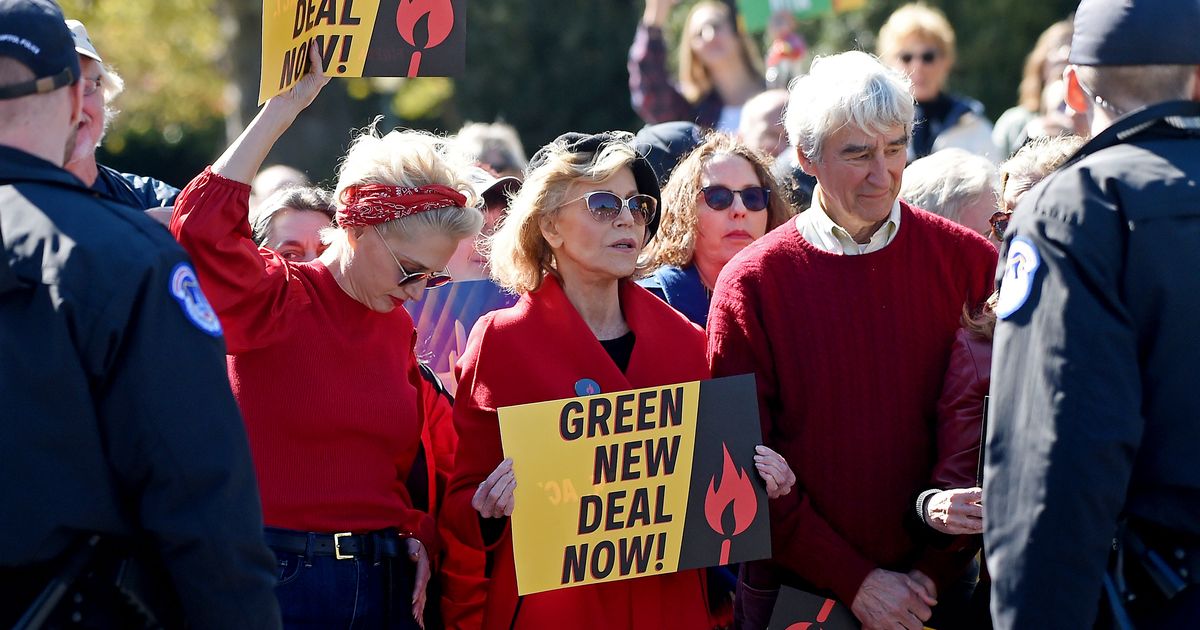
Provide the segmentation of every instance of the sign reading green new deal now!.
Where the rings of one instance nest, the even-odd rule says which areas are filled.
[[[761,440],[754,377],[746,375],[529,404],[499,409],[503,447],[518,480],[511,524],[519,594],[646,576],[770,557],[771,548],[765,487],[754,467],[753,454]]]

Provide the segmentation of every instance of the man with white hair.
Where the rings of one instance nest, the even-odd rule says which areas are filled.
[[[961,586],[971,558],[939,549],[909,524],[926,514],[917,499],[929,485],[935,453],[934,427],[937,399],[963,306],[975,307],[990,295],[997,251],[979,235],[898,199],[915,109],[907,80],[866,53],[850,52],[815,60],[810,74],[793,85],[785,123],[801,167],[818,180],[811,208],[742,251],[724,270],[714,293],[708,325],[710,362],[715,376],[755,373],[764,442],[796,463],[797,491],[771,505],[774,558],[745,565],[739,583],[735,624],[742,628],[765,628],[781,583],[838,599],[868,628],[921,628],[936,607],[940,618],[970,590]]]
[[[989,220],[997,209],[997,191],[999,180],[998,168],[991,160],[958,148],[948,148],[916,160],[905,169],[900,196],[913,205],[939,215],[986,237],[992,232]]]
[[[116,112],[111,105],[113,99],[123,91],[124,83],[120,76],[104,63],[91,40],[84,25],[77,20],[66,20],[79,56],[83,85],[83,114],[77,128],[77,140],[64,168],[77,177],[92,189],[111,199],[141,210],[172,206],[180,190],[161,181],[149,177],[123,173],[98,163],[95,154]]]

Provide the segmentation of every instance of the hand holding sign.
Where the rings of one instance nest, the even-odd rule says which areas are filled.
[[[471,506],[485,518],[498,518],[511,516],[515,503],[513,499],[516,485],[512,459],[504,459],[478,487],[472,499]]]
[[[796,478],[791,468],[782,456],[764,445],[758,445],[755,449],[756,453],[754,457],[755,466],[759,474],[766,483],[768,498],[773,499],[789,494],[796,481]]]

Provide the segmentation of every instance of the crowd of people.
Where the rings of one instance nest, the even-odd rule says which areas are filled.
[[[957,35],[943,12],[918,2],[898,8],[880,28],[877,49],[818,56],[800,72],[805,46],[788,15],[775,16],[766,64],[728,1],[701,0],[685,16],[676,78],[667,70],[665,29],[674,0],[647,0],[628,56],[631,103],[644,129],[564,133],[528,157],[515,130],[502,123],[471,123],[452,136],[372,127],[357,132],[328,191],[289,165],[263,166],[270,149],[330,82],[313,47],[304,79],[265,105],[237,139],[183,189],[100,165],[95,157],[124,83],[79,21],[67,19],[53,0],[0,0],[0,401],[0,625],[28,628],[737,628],[771,628],[781,593],[799,590],[840,603],[862,628],[1174,628],[1200,625],[1200,472],[1190,451],[1200,440],[1200,409],[1187,365],[1200,358],[1200,275],[1190,271],[1200,249],[1200,1],[1083,0],[1074,15],[1048,27],[1028,56],[1017,104],[992,125],[979,102],[947,89]],[[581,382],[606,393],[752,373],[763,442],[754,449],[755,478],[768,494],[772,554],[767,559],[519,595],[511,524],[522,468],[501,445],[499,409],[582,395]],[[516,305],[484,314],[470,332],[447,387],[416,352],[417,326],[403,306],[452,281],[486,280],[517,297]]]

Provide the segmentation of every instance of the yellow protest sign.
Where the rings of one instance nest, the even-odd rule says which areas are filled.
[[[385,76],[445,76],[461,72],[465,64],[466,0],[263,0],[262,50],[259,103],[292,87],[307,71],[309,47],[317,47],[328,75],[342,77]]]
[[[753,376],[741,376],[537,403],[499,409],[500,425],[505,455],[512,458],[518,483],[511,523],[518,590],[521,595],[555,589],[769,557],[770,545],[765,490],[753,467],[754,446],[761,443]]]

